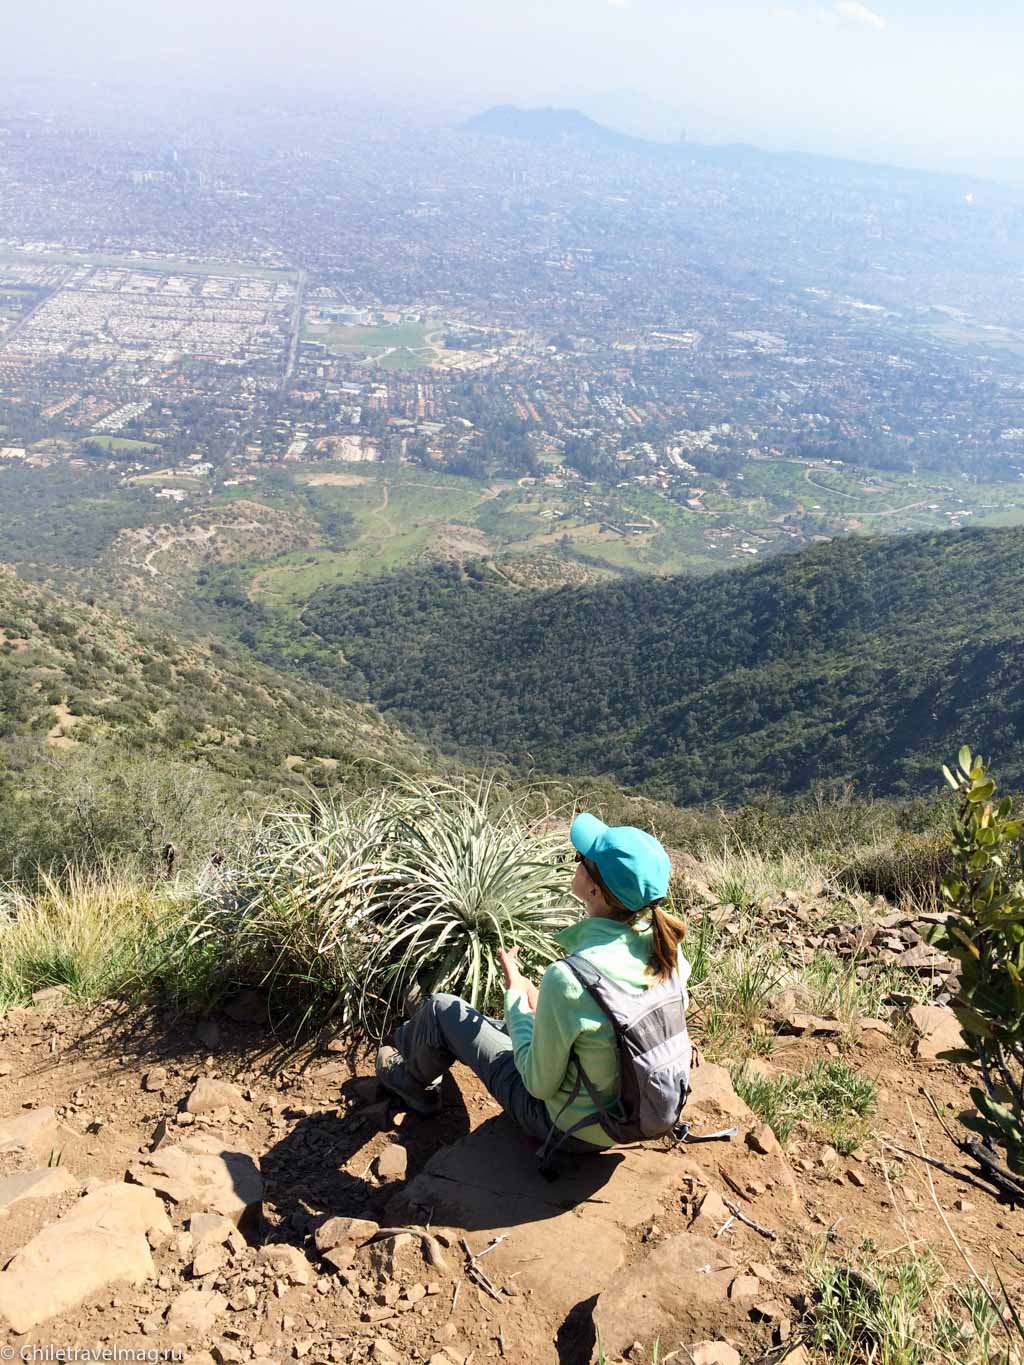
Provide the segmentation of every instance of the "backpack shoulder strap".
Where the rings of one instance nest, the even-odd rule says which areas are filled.
[[[599,1006],[612,1026],[617,1039],[622,1031],[622,1024],[610,1008],[604,997],[604,988],[611,984],[608,978],[590,961],[578,954],[573,954],[562,960],[583,987]]]

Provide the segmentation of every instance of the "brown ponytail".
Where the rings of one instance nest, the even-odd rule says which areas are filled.
[[[660,901],[651,908],[652,933],[653,937],[651,958],[646,970],[660,981],[666,980],[677,970],[679,947],[686,934],[686,926],[684,922],[662,909]]]
[[[666,981],[678,968],[678,949],[686,934],[687,928],[684,922],[663,909],[663,900],[656,901],[638,910],[630,910],[607,888],[597,868],[589,859],[580,858],[588,874],[602,893],[605,903],[612,912],[612,917],[617,921],[631,924],[642,915],[650,914],[652,933],[652,952],[646,971],[659,981]]]

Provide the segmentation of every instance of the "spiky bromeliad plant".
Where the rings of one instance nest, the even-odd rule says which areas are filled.
[[[557,955],[552,935],[574,918],[567,892],[568,877],[556,864],[557,853],[565,846],[565,836],[536,831],[527,824],[521,802],[506,798],[487,780],[474,789],[464,785],[408,782],[395,796],[395,814],[385,867],[388,895],[375,914],[377,936],[365,965],[362,1022],[378,1033],[400,1009],[405,995],[414,986],[423,992],[446,991],[461,995],[483,1010],[497,1005],[502,991],[498,949],[518,946],[524,971],[538,973]]]
[[[298,1033],[333,1017],[343,1026],[354,1021],[366,955],[372,943],[374,909],[385,879],[384,865],[393,812],[384,796],[367,796],[346,804],[315,797],[306,809],[269,815],[238,854],[203,880],[171,951],[171,966],[186,995],[207,1004],[239,984],[268,990],[272,1012]]]
[[[1015,815],[1011,797],[995,800],[996,784],[982,759],[963,747],[955,769],[943,768],[946,779],[960,799],[952,824],[953,871],[942,881],[942,893],[949,913],[939,945],[960,963],[961,986],[953,1005],[968,1044],[970,1059],[976,1062],[984,1085],[970,1089],[977,1112],[964,1121],[982,1139],[981,1143],[968,1143],[962,1148],[998,1176],[990,1161],[1003,1150],[1008,1171],[996,1183],[1003,1197],[1024,1203],[1024,881],[1021,877],[1020,841],[1024,831],[1024,821]]]
[[[209,1003],[237,985],[261,986],[270,992],[272,1013],[298,1033],[328,1022],[343,1029],[361,1028],[381,1037],[399,1013],[410,988],[460,993],[484,1009],[500,1000],[499,948],[518,946],[524,971],[538,973],[557,955],[552,934],[573,918],[565,871],[556,867],[556,854],[565,838],[530,829],[522,804],[487,780],[476,786],[418,782],[395,775],[394,785],[348,802],[314,799],[307,809],[268,816],[245,848],[201,885],[173,945],[167,974],[184,998]]]

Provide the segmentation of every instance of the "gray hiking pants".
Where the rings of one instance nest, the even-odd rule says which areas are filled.
[[[449,994],[430,994],[411,1019],[396,1030],[393,1043],[404,1059],[409,1076],[421,1085],[431,1086],[459,1060],[477,1075],[494,1099],[527,1135],[544,1142],[552,1127],[545,1103],[528,1092],[515,1064],[513,1046],[504,1024],[480,1013],[465,1000]],[[602,1148],[569,1136],[560,1145],[559,1150],[578,1155],[599,1153]]]

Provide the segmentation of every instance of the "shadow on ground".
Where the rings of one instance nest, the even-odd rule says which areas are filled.
[[[471,1123],[457,1085],[447,1077],[442,1092],[445,1103],[443,1115],[429,1120],[406,1116],[399,1131],[393,1125],[394,1110],[384,1101],[367,1104],[343,1115],[336,1109],[325,1109],[301,1118],[261,1156],[261,1167],[267,1187],[266,1199],[281,1220],[301,1235],[325,1218],[339,1215],[376,1218],[402,1186],[402,1182],[379,1183],[371,1177],[374,1157],[368,1152],[364,1163],[358,1157],[382,1130],[394,1133],[394,1141],[400,1138],[408,1156],[408,1179],[412,1179],[437,1151],[467,1135]]]

